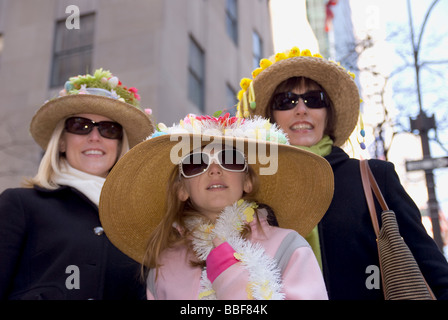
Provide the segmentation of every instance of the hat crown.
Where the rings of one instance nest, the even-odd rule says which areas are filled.
[[[196,134],[212,136],[216,136],[234,138],[244,138],[267,142],[272,142],[282,144],[290,144],[286,133],[275,124],[270,123],[268,119],[258,116],[248,119],[237,117],[230,117],[229,113],[217,118],[210,116],[199,116],[192,114],[188,115],[176,125],[167,128],[163,123],[159,123],[158,130],[149,138],[153,138],[167,134]]]
[[[72,77],[64,84],[64,89],[59,92],[59,98],[67,95],[90,94],[104,96],[124,102],[140,109],[140,96],[137,89],[134,86],[129,88],[123,85],[120,80],[109,71],[101,68],[95,71],[93,75],[89,74]]]

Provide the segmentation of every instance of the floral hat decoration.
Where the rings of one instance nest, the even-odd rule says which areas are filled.
[[[305,77],[315,81],[326,91],[333,104],[335,113],[335,136],[334,145],[339,146],[343,145],[357,125],[360,112],[360,100],[358,88],[354,80],[355,76],[352,72],[348,71],[336,62],[324,59],[319,53],[313,54],[308,49],[301,51],[298,47],[294,47],[290,50],[274,55],[268,59],[260,59],[260,67],[252,71],[252,78],[243,78],[240,82],[241,89],[238,94],[237,116],[246,118],[255,115],[270,117],[270,110],[268,105],[272,95],[279,84],[292,77]]]
[[[269,205],[274,211],[281,227],[293,229],[305,236],[314,228],[323,216],[331,202],[334,188],[333,174],[330,166],[326,160],[315,154],[289,145],[288,140],[283,131],[266,119],[258,116],[248,119],[232,117],[227,114],[221,117],[197,116],[190,114],[177,124],[170,127],[158,123],[158,131],[142,143],[133,148],[120,159],[109,174],[103,187],[99,207],[101,223],[109,239],[123,252],[141,264],[149,235],[161,221],[167,209],[166,199],[167,187],[170,177],[175,171],[182,158],[198,148],[207,148],[213,145],[225,145],[238,149],[244,153],[248,164],[259,177],[259,187],[253,197],[259,202]]]
[[[140,105],[140,96],[137,89],[133,87],[129,88],[123,85],[119,79],[110,72],[101,68],[96,70],[93,75],[87,74],[70,77],[57,97],[45,102],[43,106],[37,111],[32,120],[30,126],[30,132],[37,143],[45,150],[52,134],[58,122],[63,119],[76,114],[85,113],[98,114],[109,118],[121,124],[125,130],[128,137],[130,148],[143,140],[154,131],[154,126],[150,117],[151,109],[142,109]]]

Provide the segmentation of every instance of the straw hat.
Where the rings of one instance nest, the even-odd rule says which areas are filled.
[[[178,164],[180,158],[198,147],[213,143],[220,143],[224,138],[226,143],[243,151],[250,165],[258,176],[260,181],[259,191],[254,195],[257,201],[268,205],[273,209],[281,227],[294,229],[304,236],[308,235],[321,219],[328,208],[332,199],[334,186],[332,169],[326,160],[319,156],[289,145],[282,131],[265,119],[258,117],[253,119],[197,117],[190,115],[178,125],[168,128],[158,124],[165,131],[136,146],[120,159],[109,174],[102,190],[99,207],[101,223],[108,237],[116,247],[138,262],[142,263],[147,242],[150,234],[160,222],[166,211],[166,190],[170,174]],[[276,171],[264,175],[262,171],[273,164],[261,159],[263,148],[267,149],[267,154],[272,155],[272,161],[278,161]]]
[[[137,93],[137,89],[124,87],[119,80],[108,71],[97,69],[93,76],[88,74],[83,76],[71,77],[65,84],[64,89],[60,92],[58,97],[45,102],[36,113],[33,118],[30,125],[30,132],[36,142],[45,150],[56,126],[59,121],[70,116],[83,113],[99,114],[121,124],[125,130],[128,137],[130,148],[141,142],[154,131],[154,127],[149,115],[142,110],[139,103],[140,97]]]
[[[360,100],[358,88],[354,80],[354,74],[346,70],[337,63],[325,59],[319,54],[312,55],[309,50],[300,51],[296,46],[287,52],[277,54],[268,59],[261,59],[260,67],[253,71],[252,75],[253,79],[243,78],[240,83],[242,89],[239,93],[238,115],[246,117],[256,115],[267,116],[268,104],[277,86],[284,81],[292,77],[305,77],[313,80],[319,84],[327,93],[334,106],[335,116],[334,134],[335,136],[334,145],[339,146],[343,145],[357,125],[360,109]]]

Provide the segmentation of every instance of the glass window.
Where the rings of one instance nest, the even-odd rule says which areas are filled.
[[[93,38],[94,28],[94,14],[80,16],[80,29],[68,29],[66,26],[66,20],[61,20],[56,22],[56,27],[54,43],[54,48],[52,66],[51,81],[50,86],[55,87],[63,85],[68,78],[75,75],[84,74],[91,72],[92,66]]]
[[[226,20],[227,32],[230,37],[237,46],[238,43],[238,17],[237,4],[237,0],[226,0]]]
[[[205,55],[203,51],[199,46],[194,39],[190,38],[189,59],[189,68],[188,91],[189,99],[198,106],[201,112],[205,112],[205,83],[204,79],[205,75]]]
[[[262,44],[262,40],[259,34],[255,31],[254,30],[252,40],[253,38],[253,68],[255,69],[259,67],[259,63],[260,61],[263,57]]]

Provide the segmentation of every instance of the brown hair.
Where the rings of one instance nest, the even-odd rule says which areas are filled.
[[[158,269],[160,267],[159,260],[160,255],[164,250],[180,244],[184,244],[190,247],[191,232],[186,227],[185,222],[187,217],[198,216],[198,212],[193,207],[189,199],[185,201],[179,200],[178,194],[185,178],[180,177],[177,165],[171,173],[167,189],[166,208],[166,212],[159,224],[151,234],[149,238],[142,267],[142,275],[145,279],[147,275],[145,267],[154,268]],[[252,184],[252,192],[243,194],[242,198],[249,201],[255,201],[254,196],[259,188],[259,180],[257,174],[249,165],[247,174]],[[242,229],[242,236],[247,237],[250,232],[250,228]],[[178,231],[183,229],[183,235]],[[195,265],[199,264],[196,262],[191,262]],[[177,228],[173,227],[175,224]]]
[[[324,88],[323,88],[315,81],[311,79],[304,77],[292,77],[284,81],[279,84],[274,91],[269,101],[266,111],[265,117],[270,119],[271,123],[275,123],[275,119],[273,115],[272,109],[274,96],[279,93],[290,91],[299,87],[307,89],[311,87],[317,87],[324,92],[325,98],[328,106],[327,111],[326,124],[324,134],[329,136],[333,140],[335,139],[334,134],[335,116],[333,103],[332,102]]]

